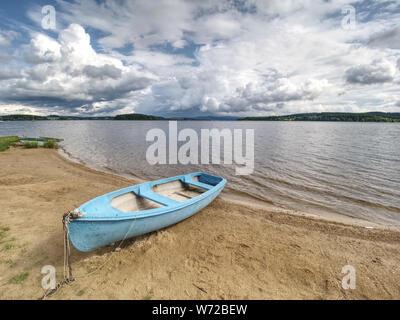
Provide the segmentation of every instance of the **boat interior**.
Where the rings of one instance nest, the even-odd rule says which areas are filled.
[[[148,210],[170,205],[175,205],[193,198],[207,191],[219,183],[223,179],[217,177],[206,175],[200,175],[186,179],[178,179],[167,182],[154,185],[150,188],[146,188],[146,184],[136,192],[127,192],[112,199],[110,203],[113,207],[123,212],[127,213]]]

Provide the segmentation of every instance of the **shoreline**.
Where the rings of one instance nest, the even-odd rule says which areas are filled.
[[[400,254],[400,232],[394,230],[362,227],[305,216],[277,212],[256,203],[241,203],[229,198],[229,192],[225,192],[199,213],[171,227],[127,241],[119,251],[110,245],[88,253],[82,253],[72,248],[72,268],[76,281],[58,291],[51,299],[380,299],[400,299],[400,289],[397,284],[400,276],[399,260]],[[53,150],[12,148],[0,154],[0,200],[4,207],[0,214],[0,226],[5,230],[0,241],[0,299],[37,299],[45,292],[41,287],[41,267],[52,264],[57,269],[57,281],[61,280],[63,265],[63,238],[61,218],[64,213],[97,196],[133,184],[133,180],[96,170],[70,160]],[[357,290],[345,290],[340,286],[344,275],[340,272],[345,265],[353,265],[357,272]]]
[[[306,217],[330,222],[334,222],[346,224],[354,226],[359,226],[367,228],[387,229],[400,231],[400,226],[387,225],[377,222],[341,214],[330,213],[325,215],[321,214],[309,213],[293,209],[288,209],[272,205],[267,202],[247,194],[237,192],[227,186],[224,191],[220,196],[223,200],[234,202],[246,206],[251,206],[259,208],[263,210],[267,208],[268,210],[279,213],[283,213],[291,215]],[[109,174],[126,179],[131,180],[133,185],[145,182],[147,181],[131,173],[127,174],[120,173],[110,168],[92,166],[73,156],[62,147],[61,146],[58,152],[65,160],[82,165],[82,166],[102,173]]]

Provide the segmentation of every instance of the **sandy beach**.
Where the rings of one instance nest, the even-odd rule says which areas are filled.
[[[260,206],[230,201],[226,190],[222,195],[203,210],[187,220],[161,231],[126,241],[120,250],[115,250],[115,246],[109,246],[90,253],[82,253],[72,248],[72,267],[76,281],[60,289],[51,299],[400,299],[400,231],[350,225],[264,209]],[[97,196],[137,183],[125,178],[96,171],[66,159],[54,150],[12,148],[0,154],[0,299],[38,299],[43,293],[41,268],[46,265],[54,265],[57,271],[57,282],[63,277],[63,236],[61,218],[64,213]],[[356,271],[356,289],[348,290],[342,289],[342,267],[352,265]]]

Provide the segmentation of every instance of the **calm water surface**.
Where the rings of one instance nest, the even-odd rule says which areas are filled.
[[[204,171],[223,176],[228,179],[228,186],[232,189],[267,202],[278,207],[323,215],[331,213],[340,214],[392,225],[400,225],[400,124],[382,123],[289,122],[228,122],[190,121],[178,123],[178,129],[191,128],[198,131],[203,128],[255,129],[255,169],[253,174],[248,176],[236,176],[234,166],[216,165],[158,165],[152,166],[147,163],[145,154],[150,143],[145,140],[146,132],[153,128],[160,128],[168,132],[168,121],[37,121],[35,122],[0,122],[0,136],[8,135],[47,136],[64,138],[63,147],[71,156],[93,167],[112,170],[120,174],[132,174],[142,179],[149,180],[196,171]]]

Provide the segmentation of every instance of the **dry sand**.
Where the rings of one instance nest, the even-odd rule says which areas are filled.
[[[400,299],[400,232],[391,230],[371,229],[287,214],[227,201],[220,197],[203,210],[185,221],[161,231],[127,241],[121,250],[117,251],[111,246],[99,249],[91,253],[81,253],[72,249],[72,266],[76,281],[58,291],[51,299],[339,299]],[[57,272],[57,280],[62,280],[63,258],[63,238],[61,218],[64,213],[94,197],[116,189],[134,184],[131,180],[92,170],[63,158],[56,151],[39,149],[33,150],[14,148],[0,154],[0,225],[3,229],[3,237],[0,241],[0,299],[37,299],[45,292],[41,287],[41,268],[46,265],[55,265]],[[344,265],[353,265],[356,271],[356,290],[344,290],[341,284],[343,275],[341,271]]]

